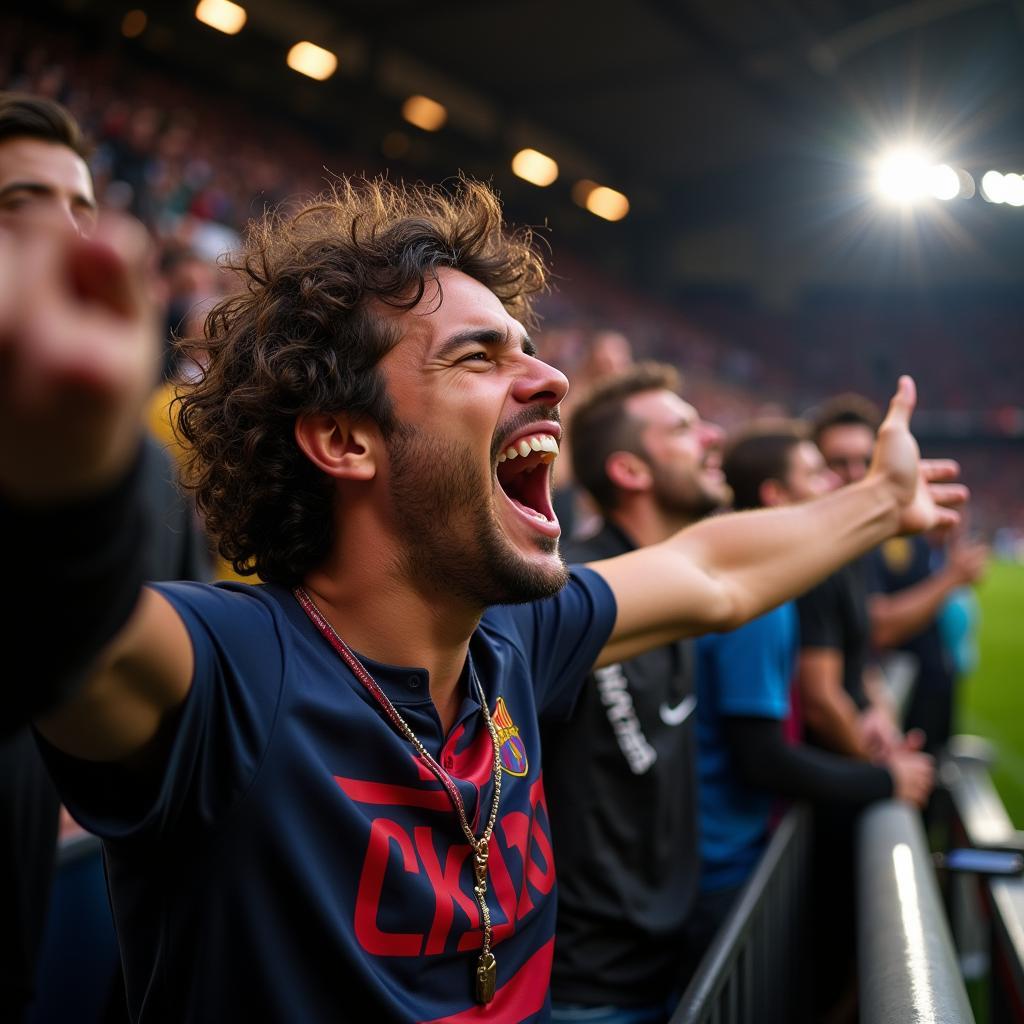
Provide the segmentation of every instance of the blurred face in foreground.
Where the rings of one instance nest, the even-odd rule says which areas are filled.
[[[413,310],[383,314],[401,334],[401,340],[381,362],[399,426],[387,441],[389,509],[404,550],[401,554],[409,577],[432,592],[448,593],[476,606],[532,600],[558,591],[568,574],[558,552],[559,526],[551,505],[550,465],[556,456],[561,433],[557,407],[569,387],[563,374],[536,358],[526,332],[488,288],[461,272],[442,268]]]
[[[874,432],[866,425],[855,423],[851,424],[837,424],[828,428],[821,434],[818,445],[829,469],[836,474],[844,485],[857,482],[866,476],[869,467],[874,445]]]
[[[786,477],[781,483],[785,503],[796,503],[813,499],[829,492],[840,485],[840,480],[828,467],[819,449],[811,441],[802,441],[795,445],[789,452]]]
[[[631,418],[642,424],[641,444],[653,477],[652,490],[660,510],[690,521],[698,519],[723,506],[731,496],[721,468],[721,446],[723,434],[719,427],[701,419],[696,409],[672,391],[663,389],[637,393],[626,400],[625,407]]]
[[[97,212],[90,173],[84,160],[69,148],[61,144],[28,137],[20,137],[0,141],[0,226],[9,225],[29,218],[54,221],[66,225],[81,234],[88,234],[95,227]]]

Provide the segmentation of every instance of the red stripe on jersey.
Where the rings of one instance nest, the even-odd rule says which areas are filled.
[[[549,986],[555,939],[551,939],[535,952],[509,980],[496,991],[494,1000],[485,1006],[475,1005],[463,1011],[424,1023],[429,1024],[472,1024],[479,1021],[488,1024],[518,1024],[526,1018],[540,1011],[544,1004]]]
[[[429,790],[350,779],[335,776],[335,781],[348,796],[358,802],[366,804],[414,807],[451,812],[451,803],[445,791],[439,789]]]

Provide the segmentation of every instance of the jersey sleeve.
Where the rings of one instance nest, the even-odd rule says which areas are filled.
[[[800,643],[801,648],[824,648],[841,650],[844,646],[841,631],[842,616],[839,607],[839,582],[837,576],[833,575],[796,600],[799,621]]]
[[[783,720],[789,714],[789,689],[793,665],[793,634],[778,615],[762,616],[731,632],[701,638],[698,642],[698,671],[708,671],[718,691],[712,697],[721,714],[728,716],[748,716]]]
[[[611,633],[616,619],[617,607],[611,588],[597,572],[580,566],[573,566],[569,584],[551,598],[509,608],[531,670],[538,713],[546,719],[564,719],[570,714],[583,683]]]
[[[281,698],[284,675],[284,650],[280,612],[254,586],[177,583],[154,586],[179,613],[187,628],[194,652],[194,674],[188,695],[154,740],[154,749],[143,758],[142,765],[91,762],[69,756],[36,737],[63,800],[74,817],[88,830],[108,840],[157,838],[180,826],[198,831],[215,827],[242,797],[254,779],[270,738]]]

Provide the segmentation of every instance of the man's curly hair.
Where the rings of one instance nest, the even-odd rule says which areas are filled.
[[[485,184],[462,179],[451,189],[356,178],[338,180],[329,194],[311,201],[290,217],[269,216],[251,230],[246,246],[227,263],[241,278],[242,288],[210,311],[203,340],[182,342],[188,356],[204,367],[198,381],[178,383],[175,427],[187,450],[185,476],[220,554],[241,574],[257,573],[265,581],[294,585],[327,555],[331,543],[333,490],[330,480],[302,453],[293,436],[299,414],[342,411],[374,419],[388,438],[396,423],[380,361],[400,340],[398,332],[373,311],[376,302],[404,311],[417,305],[439,268],[452,268],[469,275],[493,291],[510,314],[531,326],[531,297],[545,286],[545,269],[529,230],[505,231],[498,199]]]

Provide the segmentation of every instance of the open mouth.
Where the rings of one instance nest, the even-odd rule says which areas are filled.
[[[724,479],[724,473],[722,467],[721,452],[715,451],[706,455],[701,464],[701,469],[705,474]]]
[[[502,491],[516,509],[545,533],[558,532],[557,520],[551,505],[550,492],[550,466],[559,453],[558,442],[552,434],[539,432],[519,437],[502,450],[497,459],[496,477]]]

